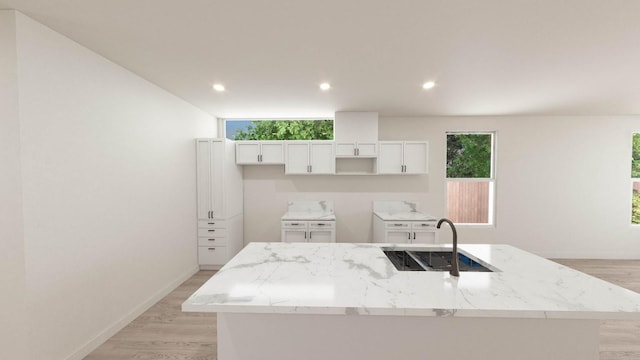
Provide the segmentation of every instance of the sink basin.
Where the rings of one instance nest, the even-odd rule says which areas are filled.
[[[383,250],[384,253],[398,271],[449,271],[451,267],[452,251],[440,250],[434,251],[412,250],[402,250],[391,249],[387,250]],[[458,252],[458,264],[460,272],[493,272],[489,267],[461,252]]]

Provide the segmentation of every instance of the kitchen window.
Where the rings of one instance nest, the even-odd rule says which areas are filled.
[[[634,225],[640,225],[640,133],[633,133],[632,138],[632,150],[631,177],[632,189],[631,193],[632,197],[631,222]]]
[[[333,134],[334,126],[332,119],[225,119],[225,137],[232,140],[333,140]]]
[[[447,198],[446,205],[447,218],[458,224],[493,225],[493,220],[494,210],[495,174],[494,163],[495,141],[495,132],[447,132],[446,189]]]

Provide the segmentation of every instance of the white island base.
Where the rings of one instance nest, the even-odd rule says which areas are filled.
[[[554,360],[599,360],[599,320],[591,320],[445,317],[379,316],[239,313],[217,313],[218,360],[247,360],[251,359],[276,360],[311,360],[346,359],[369,360],[410,359],[431,359]]]

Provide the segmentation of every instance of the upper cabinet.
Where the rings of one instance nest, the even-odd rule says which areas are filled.
[[[377,157],[377,142],[358,142],[352,141],[350,142],[336,142],[336,157],[347,157],[351,158],[356,157]]]
[[[334,141],[285,141],[286,150],[285,174],[335,174],[335,162]]]
[[[425,141],[381,141],[379,144],[379,149],[377,161],[377,174],[424,174],[428,173],[428,143]]]
[[[262,164],[266,165],[273,164],[285,164],[284,147],[284,141],[236,141],[236,164],[241,165],[258,165]]]

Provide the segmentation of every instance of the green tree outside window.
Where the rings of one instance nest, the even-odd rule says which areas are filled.
[[[492,134],[447,134],[447,178],[491,178],[491,164]]]
[[[250,126],[246,130],[240,130],[234,135],[234,140],[333,140],[333,120],[260,120],[258,121],[252,121]]]

